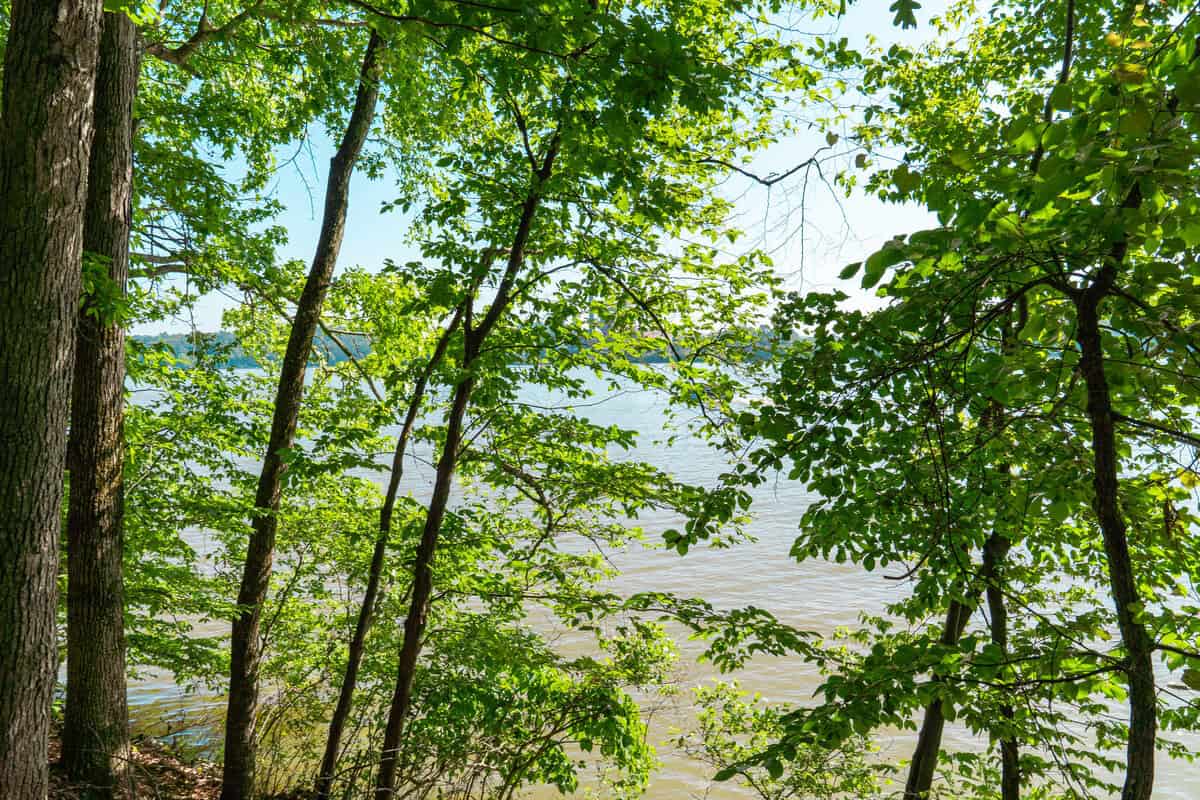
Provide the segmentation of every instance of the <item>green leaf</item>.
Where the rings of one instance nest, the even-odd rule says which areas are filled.
[[[909,169],[907,165],[902,164],[892,172],[892,181],[901,194],[911,194],[920,184],[921,179],[920,174]]]
[[[1119,82],[1129,84],[1139,84],[1145,82],[1147,75],[1147,71],[1145,65],[1131,62],[1124,62],[1117,65],[1113,70],[1113,75]]]
[[[914,28],[918,26],[914,11],[921,8],[921,4],[912,0],[896,0],[888,9],[894,13],[893,25],[897,25],[904,29]]]
[[[140,25],[151,25],[158,19],[158,11],[154,0],[104,0],[103,8],[106,12],[119,13],[125,13],[131,20]]]
[[[1144,105],[1138,104],[1121,116],[1118,127],[1121,133],[1139,137],[1144,136],[1150,131],[1153,120],[1152,114]]]
[[[1070,111],[1073,106],[1073,92],[1069,85],[1060,83],[1055,86],[1050,93],[1049,100],[1051,108],[1061,111]]]
[[[864,273],[861,284],[862,288],[870,289],[878,283],[887,269],[903,260],[905,251],[903,247],[894,242],[889,243],[866,259]]]
[[[720,769],[714,776],[714,780],[720,782],[726,781],[738,774],[740,771],[736,765],[731,765]]]

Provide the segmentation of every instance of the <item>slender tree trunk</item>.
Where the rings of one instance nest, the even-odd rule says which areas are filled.
[[[991,640],[1006,658],[1008,653],[1008,616],[1002,588],[1002,566],[1011,547],[1010,540],[994,532],[985,545],[983,553],[983,577],[987,582],[986,595],[990,619],[989,623]],[[1019,800],[1021,785],[1018,742],[1010,737],[1000,739],[1001,765],[1001,800]],[[1001,715],[1008,724],[1014,719],[1014,710],[1011,704],[1003,703],[1000,709]]]
[[[1127,769],[1121,800],[1149,800],[1153,790],[1157,720],[1157,700],[1152,658],[1153,642],[1144,627],[1136,618],[1136,609],[1140,604],[1128,543],[1126,524],[1119,506],[1118,468],[1113,413],[1105,369],[1102,337],[1099,319],[1099,306],[1115,281],[1115,269],[1111,264],[1105,266],[1088,289],[1076,295],[1077,337],[1081,350],[1079,367],[1087,389],[1087,413],[1092,430],[1094,508],[1101,530],[1107,561],[1111,591],[1128,663],[1130,720],[1126,762]],[[1124,246],[1120,242],[1115,249],[1111,263],[1120,263],[1124,256]],[[1140,203],[1140,194],[1132,193],[1127,205]]]
[[[76,328],[76,349],[67,463],[70,476],[68,525],[67,684],[63,736],[63,762],[71,779],[91,785],[95,797],[110,797],[126,772],[129,745],[126,707],[123,570],[123,447],[124,333],[119,320],[104,317],[104,310],[89,302],[80,313]],[[84,223],[84,249],[89,256],[107,259],[107,276],[122,297],[128,275],[128,249],[132,214],[133,110],[140,60],[138,36],[133,22],[123,13],[105,13],[95,89],[95,136],[90,157],[88,197]]]
[[[475,383],[474,363],[486,338],[507,308],[516,279],[524,263],[526,249],[535,217],[540,206],[542,186],[550,176],[559,151],[561,137],[557,132],[550,140],[546,154],[533,176],[531,188],[524,201],[505,269],[494,298],[482,320],[472,329],[469,310],[474,297],[470,292],[465,300],[463,369],[467,374],[456,387],[447,421],[447,434],[436,472],[435,484],[413,569],[413,585],[409,611],[406,618],[395,687],[387,721],[375,791],[377,800],[390,800],[394,792],[399,751],[405,723],[411,702],[411,693],[432,590],[432,565],[457,463],[463,421]]]
[[[448,417],[446,439],[437,468],[434,488],[414,566],[411,605],[404,624],[404,635],[399,659],[398,674],[386,727],[376,789],[376,797],[390,798],[394,789],[400,742],[411,701],[411,692],[432,590],[432,565],[457,463],[463,422],[475,380],[469,375],[457,385]]]
[[[1004,596],[1004,564],[1011,549],[1011,540],[1000,533],[1001,522],[1006,516],[1003,509],[998,514],[998,524],[984,544],[981,577],[985,584],[985,594],[989,612],[989,629],[991,642],[998,647],[1002,658],[1008,659],[1008,614]],[[1019,800],[1021,789],[1021,779],[1018,742],[1010,735],[999,739],[1001,759],[1001,800]],[[1006,358],[1011,356],[1018,346],[1020,335],[1028,320],[1028,298],[1022,295],[1004,323],[1001,333],[1001,349]],[[987,427],[996,430],[1003,428],[1004,408],[1000,403],[993,401]],[[1013,706],[1006,702],[1001,704],[1000,714],[1006,724],[1011,725],[1015,717]],[[1001,463],[995,472],[1008,484],[1010,480],[1011,463]],[[1068,0],[1068,18],[1073,20],[1073,0]],[[1069,68],[1069,43],[1068,55],[1065,59],[1064,76]]]
[[[945,722],[943,702],[939,698],[927,706],[924,720],[920,729],[903,796],[905,800],[924,800],[928,797],[938,759]],[[973,610],[971,606],[960,600],[953,600],[947,612],[940,643],[947,646],[956,644],[961,637]],[[932,680],[941,682],[936,675]]]
[[[928,798],[939,757],[945,722],[944,704],[939,698],[927,706],[912,759],[904,793],[904,800],[924,800]],[[992,638],[1003,647],[1007,646],[1007,615],[999,585],[999,568],[1012,544],[998,532],[993,530],[983,547],[983,563],[979,577],[985,585],[992,621]],[[971,593],[966,602],[954,600],[949,607],[940,643],[947,646],[956,644],[962,636],[978,598],[979,589],[968,589]],[[1020,791],[1019,754],[1015,741],[1001,740],[1003,777],[1002,782],[1002,800],[1018,800]],[[1008,719],[1012,718],[1012,707],[1007,707],[1002,711]],[[936,675],[934,681],[941,681]]]
[[[100,0],[13,0],[0,99],[0,796],[7,800],[44,800],[47,790],[47,746],[56,662],[56,582],[76,314],[79,301],[88,158],[93,134],[92,107],[102,7]]]
[[[257,488],[256,507],[238,599],[239,611],[232,628],[230,681],[225,734],[222,800],[244,800],[253,790],[255,749],[254,737],[258,690],[258,671],[261,654],[259,624],[271,574],[284,465],[281,454],[293,445],[309,355],[324,301],[333,274],[344,233],[351,178],[375,114],[378,97],[378,57],[385,43],[373,30],[365,52],[356,99],[339,149],[331,161],[327,182],[323,222],[317,248],[296,312],[281,370],[269,442]]]
[[[318,800],[328,800],[340,751],[341,740],[351,707],[365,645],[366,636],[372,623],[381,582],[396,498],[403,473],[403,464],[407,446],[424,398],[429,378],[443,359],[452,337],[462,319],[463,309],[460,305],[415,384],[403,425],[396,444],[385,500],[381,508],[378,532],[370,565],[367,585],[348,652],[348,660],[336,707],[330,723],[326,745],[315,788]]]

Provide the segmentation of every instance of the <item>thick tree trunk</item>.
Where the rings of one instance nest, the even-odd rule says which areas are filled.
[[[72,779],[92,786],[95,797],[110,797],[126,772],[129,745],[126,709],[123,568],[123,443],[124,333],[119,321],[104,317],[104,311],[89,302],[78,318],[70,433],[67,459],[70,481],[68,524],[67,683],[63,736],[63,763]],[[127,15],[121,13],[105,13],[95,89],[95,136],[90,157],[88,199],[84,223],[84,251],[108,261],[107,276],[122,297],[128,275],[128,249],[132,214],[133,110],[140,60],[137,30]]]
[[[47,746],[56,661],[56,577],[76,319],[81,281],[81,260],[95,74],[102,10],[101,0],[13,0],[0,101],[0,539],[0,796],[8,800],[43,800],[47,790]]]
[[[991,640],[1006,658],[1008,653],[1008,616],[1002,588],[1002,566],[1011,547],[1011,541],[993,532],[985,546],[983,554],[983,577],[987,582],[986,595],[990,618],[989,623]],[[1019,800],[1021,783],[1018,742],[1011,738],[1001,738],[999,743],[1001,754],[1001,800]],[[1001,705],[1000,712],[1006,722],[1011,722],[1014,717],[1013,707],[1006,703]]]
[[[924,720],[920,729],[903,796],[905,800],[927,800],[940,752],[940,746],[945,724],[945,714],[942,701],[937,699],[927,706]],[[952,600],[939,642],[944,645],[955,645],[961,637],[973,610],[971,606],[959,600]],[[940,680],[935,676],[934,681]]]
[[[348,660],[336,707],[330,723],[326,745],[315,788],[318,800],[328,800],[340,752],[342,736],[349,716],[365,646],[366,637],[372,623],[381,583],[397,493],[402,476],[406,448],[422,404],[429,379],[443,358],[453,335],[461,322],[464,307],[460,305],[415,384],[404,422],[396,443],[390,477],[384,502],[381,508],[379,526],[370,565],[367,585],[348,652]]]
[[[1099,319],[1099,306],[1115,280],[1115,269],[1110,265],[1103,268],[1091,286],[1075,298],[1077,314],[1077,337],[1081,350],[1079,368],[1087,389],[1087,413],[1092,429],[1094,508],[1101,530],[1107,560],[1111,590],[1120,632],[1127,655],[1130,711],[1125,780],[1121,800],[1149,800],[1153,790],[1157,720],[1157,700],[1152,658],[1153,641],[1135,615],[1140,602],[1129,549],[1126,524],[1119,506],[1118,468],[1113,413],[1105,369],[1102,337]],[[1124,258],[1124,247],[1119,245],[1111,261],[1118,263]],[[1141,202],[1139,193],[1132,202]]]
[[[378,97],[378,57],[385,45],[379,34],[372,32],[364,57],[355,104],[338,150],[332,159],[327,182],[323,221],[317,248],[295,315],[281,370],[269,442],[257,488],[256,507],[238,599],[239,613],[232,624],[231,669],[225,734],[222,800],[244,800],[253,790],[255,749],[254,734],[258,692],[258,670],[261,653],[259,622],[271,575],[284,463],[280,454],[293,445],[311,346],[344,234],[351,178],[375,114]]]

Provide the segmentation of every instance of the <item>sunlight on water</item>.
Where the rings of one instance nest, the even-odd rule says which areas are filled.
[[[721,609],[757,605],[797,628],[829,635],[838,627],[855,625],[860,613],[878,613],[908,590],[902,582],[885,580],[879,572],[867,573],[853,566],[814,561],[798,564],[787,556],[801,513],[812,498],[803,487],[781,478],[755,491],[754,521],[749,530],[756,540],[727,549],[697,548],[682,558],[673,551],[638,549],[612,555],[622,574],[612,584],[623,594],[651,590],[701,597]],[[605,402],[577,409],[596,423],[620,425],[640,432],[638,448],[618,457],[644,460],[669,471],[682,481],[710,485],[725,466],[720,455],[694,437],[681,436],[669,446],[662,441],[662,424],[669,409],[662,397],[646,391],[612,392],[596,380],[595,391]],[[649,697],[651,736],[664,765],[653,777],[647,796],[651,800],[698,798],[728,800],[752,796],[732,783],[710,784],[708,767],[671,750],[664,740],[689,720],[688,690],[718,676],[710,664],[696,662],[704,647],[678,630],[681,693],[673,702]],[[145,676],[129,688],[131,715],[136,726],[208,755],[218,754],[220,700],[206,695],[186,695],[166,675]],[[743,689],[776,703],[801,704],[810,703],[821,679],[814,669],[797,659],[759,658],[731,677],[739,680]],[[1155,796],[1159,800],[1194,800],[1200,796],[1200,766],[1161,758]],[[908,758],[915,736],[898,730],[878,735],[879,757],[893,763]],[[420,457],[407,468],[402,490],[420,497],[429,491],[433,476],[427,453],[415,453]],[[950,749],[975,750],[987,744],[961,726],[948,724],[943,744]],[[647,532],[649,545],[659,545],[659,533],[679,521],[661,513],[638,520]],[[556,641],[562,650],[581,652],[590,646],[581,635],[562,634]],[[561,402],[543,393],[531,392],[522,400],[542,406]],[[201,553],[211,546],[195,531],[190,538]],[[558,797],[554,791],[533,791],[532,798]],[[208,626],[202,633],[219,634],[221,626]],[[1192,750],[1200,750],[1200,737],[1191,737]]]

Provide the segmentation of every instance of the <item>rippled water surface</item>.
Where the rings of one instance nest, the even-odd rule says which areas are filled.
[[[697,548],[684,557],[662,550],[638,550],[617,554],[613,559],[622,571],[613,588],[623,593],[652,590],[700,597],[721,608],[757,605],[798,628],[830,634],[838,626],[853,626],[861,612],[877,612],[907,590],[903,584],[850,566],[814,561],[798,564],[787,556],[800,514],[810,500],[803,487],[781,480],[756,490],[751,531],[757,541],[722,550]],[[648,392],[611,392],[597,384],[597,395],[607,400],[580,410],[597,423],[616,424],[640,431],[640,445],[629,457],[647,461],[673,473],[679,480],[710,485],[725,466],[720,456],[692,437],[681,436],[668,446],[661,433],[667,406],[662,397]],[[671,730],[688,723],[686,703],[654,712],[650,730],[664,763],[646,795],[652,800],[684,800],[691,797],[727,800],[753,796],[731,783],[710,784],[708,768],[674,751],[664,742]],[[162,719],[182,719],[171,731],[190,741],[211,741],[210,729],[197,719],[196,710],[209,707],[215,718],[217,704],[210,698],[184,697],[168,678],[148,676],[129,690],[134,719],[155,720],[155,730],[162,733]],[[810,702],[819,679],[814,670],[796,659],[759,658],[735,676],[746,690],[761,693],[767,700],[789,704]],[[1161,759],[1155,800],[1195,800],[1200,797],[1200,765]],[[679,635],[682,681],[686,689],[716,677],[711,665],[695,662],[702,646]],[[909,732],[896,732],[879,737],[880,756],[894,762],[909,756],[914,736]],[[419,497],[428,492],[433,476],[429,467],[419,463],[407,469],[404,488]],[[978,749],[982,743],[963,728],[948,726],[944,744],[953,749]],[[677,521],[661,515],[640,520],[652,538]],[[544,393],[529,392],[527,402],[551,405],[556,401]],[[1200,752],[1200,736],[1187,741]]]

